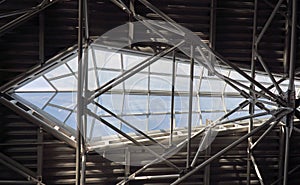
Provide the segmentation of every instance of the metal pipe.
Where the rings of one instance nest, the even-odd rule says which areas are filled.
[[[271,97],[275,99],[275,101],[279,101],[277,102],[281,104],[281,105],[286,106],[286,102],[280,97],[279,97],[273,93],[265,87],[263,85],[252,78],[239,68],[235,65],[233,64],[228,60],[218,53],[214,51],[213,51],[217,58],[219,58],[221,61],[222,62],[229,66],[234,70],[240,74],[242,76],[251,82],[256,86],[259,88]]]
[[[164,175],[148,176],[141,176],[135,177],[131,180],[156,180],[165,179],[178,178],[179,176],[179,174],[167,174],[169,175]]]
[[[0,184],[6,184],[4,185],[11,184],[18,184],[16,185],[25,184],[35,184],[36,185],[37,183],[32,181],[28,181],[14,180],[0,180]]]
[[[288,104],[293,110],[295,107],[295,87],[294,82],[295,78],[295,74],[296,48],[296,37],[297,11],[297,0],[292,0],[292,17],[291,38],[290,56],[289,71],[289,75],[288,96]],[[286,121],[285,144],[285,151],[284,168],[284,172],[283,185],[287,185],[288,183],[288,169],[289,155],[290,133],[293,123],[293,121],[294,113],[289,113],[291,114],[287,115]]]
[[[257,28],[257,20],[258,4],[257,0],[255,0],[254,3],[253,25],[252,38],[252,43],[251,62],[251,76],[254,80],[255,78],[255,73],[256,63],[255,50],[257,50],[257,45],[255,45]],[[252,144],[252,137],[249,137],[248,139],[247,154],[247,185],[250,185],[251,183],[251,161],[252,152],[250,149],[250,148]],[[256,99],[255,97],[256,95],[250,91],[249,93],[253,98],[249,105],[249,113],[252,117],[256,109],[255,108]],[[249,121],[248,129],[248,133],[250,133],[253,129],[253,118],[250,118]],[[251,81],[250,88],[251,90],[255,90],[255,86]]]
[[[114,113],[97,102],[94,102],[95,105],[102,109],[106,112],[109,113],[109,114],[123,123],[124,123],[138,133],[142,135],[146,138],[153,142],[155,144],[157,144],[163,148],[166,149],[166,147],[151,137],[131,124]]]
[[[44,146],[42,145],[38,145],[37,148],[37,179],[40,181],[42,181],[43,169],[43,150]],[[43,134],[43,130],[40,126],[37,130],[37,137],[38,143],[42,143],[44,139],[43,138],[44,132]]]
[[[277,4],[273,10],[270,16],[264,26],[262,30],[258,36],[256,40],[255,45],[259,45],[258,44],[267,30],[272,21],[280,7],[283,1],[284,0],[279,0]]]
[[[217,125],[225,124],[227,123],[239,121],[252,118],[259,117],[271,114],[276,112],[276,110],[271,110],[273,111],[267,112],[258,113],[251,115],[244,116],[237,118],[236,118],[229,120],[218,122]]]
[[[266,135],[271,132],[274,127],[277,126],[280,121],[279,119],[278,121],[274,122],[260,137],[255,141],[256,142],[251,145],[250,150],[253,150],[257,145],[258,144],[259,144],[262,139],[265,138]]]
[[[276,115],[274,115],[268,120],[265,123],[254,129],[249,133],[248,133],[232,143],[214,155],[199,165],[197,166],[187,173],[179,178],[170,185],[177,185],[179,184],[192,175],[202,168],[209,164],[214,160],[223,155],[230,150],[242,142],[255,134],[272,122],[282,118],[283,117],[287,114],[291,112],[290,110],[280,110],[278,111],[277,111]]]
[[[266,64],[260,54],[256,51],[255,50],[255,54],[258,58],[258,59],[260,62],[262,66],[269,76],[272,82],[280,95],[283,95],[283,92],[279,85],[277,83],[274,77]]]
[[[186,34],[181,30],[182,29],[178,27],[176,22],[173,20],[167,15],[154,6],[146,0],[139,0],[139,2],[140,2],[151,10],[155,13],[157,14],[176,29],[180,35],[184,36]]]
[[[83,97],[83,91],[84,85],[83,87],[84,82],[83,69],[83,28],[84,4],[84,0],[78,0],[78,67],[77,88],[77,130],[76,137],[77,141],[76,150],[76,185],[81,185],[81,165],[82,159],[81,155],[82,143],[82,133],[81,135],[83,120],[83,108],[84,101],[82,95]]]
[[[38,126],[41,127],[47,132],[70,145],[71,147],[75,148],[76,144],[76,141],[75,141],[68,135],[62,132],[59,132],[55,129],[43,119],[43,120],[38,117],[34,116],[31,114],[30,114],[23,109],[13,103],[9,101],[3,97],[0,97],[0,103],[17,113],[25,119],[26,119]]]
[[[177,44],[176,45],[161,52],[148,58],[130,69],[117,77],[111,80],[99,88],[94,91],[96,93],[88,100],[90,101],[95,98],[106,92],[114,87],[119,84],[123,82],[127,79],[149,66],[158,60],[162,57],[166,55],[174,50],[183,44],[186,41],[182,41]]]
[[[290,131],[290,127],[286,126],[285,129],[285,154],[284,161],[283,176],[283,185],[288,185],[288,165],[289,159],[288,161],[289,155],[289,146],[290,142],[289,142],[290,140],[289,135]]]
[[[253,155],[251,153],[250,157],[252,162],[257,176],[261,185],[264,185],[264,182],[259,169],[257,164]]]
[[[171,118],[170,123],[170,135],[169,146],[172,146],[173,142],[173,134],[175,118],[175,87],[176,71],[176,52],[174,49],[173,53],[173,57],[172,70],[172,86],[171,103],[171,115],[170,120]]]
[[[44,12],[41,12],[39,16],[39,60],[41,67],[45,62],[45,19],[44,21],[45,17]]]
[[[155,159],[144,166],[135,172],[131,174],[128,178],[121,181],[122,182],[117,183],[117,185],[124,185],[130,181],[130,180],[134,178],[139,174],[143,172],[145,170],[150,166],[155,163],[159,161],[159,158],[157,158]],[[172,148],[160,156],[163,157],[167,156],[169,155],[175,151],[178,150],[184,146],[187,142],[187,140],[185,140],[183,141]],[[203,128],[194,135],[191,137],[193,138],[198,136],[202,134],[205,130],[205,128]]]
[[[32,9],[32,8],[29,9],[17,10],[9,12],[1,13],[0,14],[0,19],[8,17],[15,16],[21,14],[27,13],[33,10]]]
[[[187,146],[187,153],[186,168],[190,168],[191,149],[191,141],[192,123],[192,118],[193,98],[193,90],[194,72],[194,47],[192,44],[191,48],[190,71],[190,78],[189,83],[190,81],[189,88],[189,105],[188,120],[187,141],[188,139]]]
[[[19,24],[24,22],[28,20],[32,17],[39,13],[48,7],[54,4],[60,0],[54,0],[52,1],[44,1],[40,4],[32,9],[32,11],[30,11],[19,17],[0,27],[0,37],[4,35],[6,33],[14,28]],[[46,2],[48,3],[43,3]]]
[[[5,155],[1,152],[0,153],[0,163],[4,165],[21,175],[29,180],[33,182],[40,183],[42,185],[44,185],[40,180],[36,178],[37,175],[29,169]]]
[[[157,157],[171,167],[179,171],[181,170],[176,166],[176,165],[164,158],[148,147],[144,145],[137,141],[133,138],[127,134],[123,132],[119,129],[113,125],[109,123],[109,122],[102,118],[97,115],[89,110],[86,110],[87,114],[95,118],[113,130],[117,133],[121,135],[136,145],[141,147],[149,152],[156,157]]]

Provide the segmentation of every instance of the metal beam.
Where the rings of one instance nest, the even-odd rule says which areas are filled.
[[[155,163],[161,161],[159,160],[161,159],[157,158],[155,159],[144,166],[135,172],[131,174],[128,178],[121,181],[122,182],[117,183],[117,185],[124,185],[135,178],[136,176],[146,170],[147,168]],[[183,147],[187,142],[187,140],[185,140],[175,146],[171,149],[167,151],[163,154],[162,153],[161,157],[165,157],[169,155],[175,151]],[[193,138],[198,136],[202,134],[205,130],[205,128],[203,128],[194,135],[191,137]]]
[[[292,0],[292,17],[291,38],[290,56],[289,71],[289,82],[287,94],[287,99],[288,105],[291,109],[295,109],[295,86],[294,82],[295,78],[295,72],[296,52],[296,44],[297,36],[296,38],[297,11],[297,0]],[[288,169],[289,157],[290,133],[292,128],[294,116],[293,112],[286,116],[285,137],[285,152],[283,181],[283,185],[287,185],[288,183]]]
[[[18,173],[27,179],[34,182],[39,183],[41,184],[39,185],[44,185],[43,183],[36,178],[36,173],[35,173],[29,169],[25,167],[21,164],[7,156],[1,152],[0,153],[0,163],[6,166],[14,171]]]
[[[227,152],[236,146],[255,134],[268,125],[274,121],[275,121],[282,118],[283,117],[287,114],[291,112],[291,110],[281,109],[282,110],[278,110],[276,115],[273,116],[263,124],[258,127],[257,127],[250,132],[243,136],[226,147],[208,159],[199,165],[197,166],[187,173],[179,178],[170,185],[177,185],[179,184],[198,171],[202,168],[209,164],[214,160],[225,154]]]
[[[175,121],[175,93],[176,71],[176,52],[174,49],[173,53],[172,72],[172,84],[171,105],[171,110],[170,121],[170,135],[169,146],[172,146],[173,144],[173,134],[174,126],[176,122]]]
[[[45,17],[44,12],[41,12],[39,15],[39,60],[41,67],[45,62]]]
[[[50,1],[46,0],[43,0],[39,5],[35,7],[30,11],[19,17],[0,27],[0,37],[2,36],[16,27],[20,24],[25,22],[45,9],[59,1],[60,0],[54,0]]]
[[[184,41],[182,41],[180,42],[174,46],[165,50],[146,59],[133,67],[129,70],[123,73],[117,77],[111,80],[99,88],[94,91],[94,95],[87,101],[93,101],[93,99],[108,91],[109,90],[123,82],[127,79],[149,66],[158,60],[162,57],[166,55],[176,49],[184,43],[186,42]]]
[[[168,148],[166,147],[151,137],[149,136],[145,133],[137,128],[133,125],[128,122],[117,115],[108,109],[97,102],[94,102],[94,104],[103,110],[108,113],[113,117],[117,119],[123,123],[124,123],[129,127],[131,128],[136,132],[140,134],[151,141],[155,144],[157,144],[163,148],[166,149]]]
[[[5,97],[0,97],[0,103],[9,108],[15,112],[22,117],[28,120],[38,126],[41,127],[47,132],[51,134],[55,137],[65,142],[71,146],[71,147],[75,148],[76,142],[68,135],[55,129],[55,128],[46,122],[46,119],[41,119],[41,116],[37,117],[34,115],[30,114],[26,111],[20,107],[4,98]]]
[[[158,158],[164,162],[171,167],[179,171],[180,171],[180,168],[179,168],[174,164],[160,155],[161,154],[158,154],[147,146],[144,145],[136,140],[130,136],[113,125],[107,121],[89,110],[86,110],[86,113],[92,117],[98,120],[108,127],[110,128],[117,133],[121,135],[125,138],[132,142],[134,144],[141,147],[149,152],[154,156]]]
[[[37,179],[40,181],[42,181],[43,173],[43,150],[44,146],[41,144],[39,144],[37,147]],[[40,126],[37,130],[37,137],[38,143],[41,143],[42,143],[44,139],[43,138],[44,135],[43,130]]]
[[[84,0],[78,0],[78,41],[78,67],[77,88],[77,126],[76,139],[77,143],[76,148],[76,185],[84,185],[81,182],[82,172],[81,174],[82,168],[81,170],[82,154],[82,131],[83,126],[84,104],[83,92],[84,86],[84,73],[83,68],[84,70],[83,59],[83,25],[84,19],[83,21],[84,15]]]
[[[277,4],[273,10],[270,16],[264,26],[262,30],[258,36],[256,40],[255,45],[259,45],[258,44],[261,40],[263,36],[267,30],[272,21],[280,7],[283,1],[284,0],[279,0]]]
[[[190,71],[189,88],[189,105],[188,120],[187,141],[188,139],[187,146],[187,150],[186,167],[187,169],[190,168],[191,158],[191,141],[192,123],[192,119],[193,113],[192,115],[193,105],[193,91],[194,73],[194,49],[195,49],[193,45],[191,46]]]

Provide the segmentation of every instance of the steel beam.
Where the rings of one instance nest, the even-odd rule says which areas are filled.
[[[21,164],[16,161],[15,161],[1,152],[0,153],[0,163],[6,166],[24,177],[30,181],[37,183],[40,183],[40,185],[44,185],[40,180],[36,178],[36,173],[25,167]]]
[[[193,91],[194,73],[194,46],[191,46],[190,71],[189,88],[189,105],[188,120],[187,141],[188,139],[187,146],[187,153],[186,164],[186,168],[188,169],[190,168],[191,158],[191,141],[192,123],[192,119],[193,113],[192,115],[193,103]]]
[[[40,118],[28,113],[26,111],[15,104],[9,101],[3,97],[0,97],[0,103],[9,108],[15,112],[22,117],[28,120],[38,126],[41,127],[47,132],[51,134],[55,137],[65,142],[70,145],[70,146],[75,148],[76,144],[76,141],[75,141],[68,135],[62,132],[57,131],[54,127],[47,123],[46,120]]]
[[[174,46],[165,50],[146,59],[133,67],[129,70],[125,72],[117,77],[111,80],[99,88],[94,91],[94,95],[89,99],[89,102],[93,100],[95,98],[106,92],[116,86],[123,82],[127,79],[149,66],[158,60],[162,57],[166,55],[176,49],[184,43],[186,42],[184,41],[182,41],[180,42]]]
[[[291,38],[290,56],[289,71],[289,82],[287,96],[287,101],[290,108],[295,109],[295,86],[294,82],[295,78],[295,72],[296,52],[296,44],[297,36],[296,38],[297,11],[297,0],[292,0],[292,17]],[[289,156],[290,134],[293,124],[294,113],[293,112],[286,116],[285,138],[285,153],[283,177],[283,185],[287,185],[288,183],[288,170]]]
[[[279,9],[283,1],[284,0],[279,0],[277,4],[273,10],[270,16],[264,26],[262,30],[258,36],[256,40],[255,45],[259,45],[258,44],[261,40],[263,36],[267,30],[272,21]]]
[[[180,171],[180,168],[179,168],[174,164],[160,155],[161,154],[158,154],[154,151],[148,147],[144,145],[137,141],[133,138],[116,127],[107,121],[89,110],[86,110],[86,113],[92,117],[98,120],[105,125],[113,130],[117,133],[121,135],[125,138],[132,142],[134,144],[141,147],[149,152],[154,156],[158,158],[164,162],[168,165],[176,170]]]
[[[83,68],[84,70],[83,61],[83,25],[84,19],[83,21],[84,15],[84,0],[78,0],[78,67],[77,88],[77,126],[76,139],[77,143],[76,148],[76,185],[82,185],[81,182],[82,172],[81,174],[82,168],[81,170],[82,154],[82,130],[83,126],[84,104],[83,94],[84,84],[84,73]]]
[[[250,156],[252,162],[257,176],[261,185],[264,185],[264,182],[260,171],[253,155],[252,153]]]
[[[97,102],[94,102],[95,105],[111,115],[113,117],[117,119],[128,126],[129,127],[131,128],[136,132],[140,134],[151,141],[152,143],[157,144],[163,148],[165,149],[168,147],[166,147],[151,137],[149,136],[145,133],[137,128],[133,125],[128,122],[120,117],[114,113]]]
[[[161,159],[157,158],[155,159],[144,166],[135,172],[131,174],[128,178],[121,181],[122,182],[117,183],[117,185],[124,185],[135,178],[136,176],[146,170],[147,168],[155,163],[161,161],[159,160]],[[185,140],[175,146],[174,147],[163,154],[162,153],[161,157],[165,157],[169,155],[175,151],[183,147],[187,142],[187,140]],[[192,136],[192,138],[196,137],[202,134],[205,130],[205,129],[206,128],[202,129]]]
[[[39,15],[39,60],[41,67],[45,62],[45,17],[44,12],[41,12]]]
[[[0,27],[0,37],[7,33],[7,32],[11,30],[20,24],[28,20],[42,11],[52,5],[59,1],[60,0],[54,0],[50,1],[46,0],[43,0],[39,5],[35,7],[30,11],[6,24]]]
[[[169,146],[172,146],[173,144],[173,134],[174,126],[176,122],[175,121],[175,90],[176,68],[176,52],[174,49],[173,53],[172,64],[172,84],[171,105],[171,110],[170,123],[170,135]]]
[[[44,146],[41,144],[39,144],[37,147],[37,179],[40,181],[42,181],[43,173],[43,150]],[[43,140],[44,132],[43,134],[43,130],[41,127],[37,129],[37,137],[38,143],[41,143],[42,143],[44,139]]]
[[[268,134],[272,131],[275,126],[277,126],[280,121],[279,119],[278,121],[274,122],[260,137],[251,145],[250,150],[253,150],[257,145],[258,144],[265,138],[267,134]]]
[[[202,168],[209,164],[214,160],[225,154],[227,152],[236,146],[255,134],[268,125],[274,121],[278,120],[282,118],[287,114],[291,112],[291,110],[282,109],[277,111],[276,115],[274,115],[268,120],[264,123],[258,127],[257,127],[250,132],[243,136],[226,147],[208,159],[199,165],[197,166],[187,173],[179,178],[170,185],[177,185],[179,184],[198,171]]]

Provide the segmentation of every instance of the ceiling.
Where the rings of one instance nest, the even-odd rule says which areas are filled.
[[[2,85],[19,75],[27,71],[34,66],[41,65],[46,61],[60,52],[77,43],[78,14],[77,9],[77,1],[71,0],[59,0],[38,13],[8,29],[4,29],[9,22],[21,16],[22,14],[6,17],[7,13],[14,13],[17,11],[27,10],[38,5],[42,1],[32,0],[2,0],[0,6],[0,85]],[[234,63],[245,68],[250,68],[251,61],[253,33],[254,0],[187,0],[183,1],[179,0],[167,0],[153,1],[151,3],[165,13],[179,24],[191,30],[200,37],[220,54]],[[288,69],[284,57],[289,44],[286,44],[286,18],[282,15],[287,12],[286,2],[284,1],[267,30],[258,46],[258,50],[271,71],[278,73],[285,73]],[[119,25],[129,21],[129,16],[118,7],[110,1],[106,0],[88,0],[89,20],[89,31],[91,36],[98,36]],[[264,0],[258,1],[257,22],[257,33],[261,32],[263,26],[269,17],[278,0]],[[136,0],[135,5],[135,12],[149,19],[158,19],[157,15]],[[257,62],[257,69],[262,70],[261,66]],[[300,66],[298,61],[296,67]]]

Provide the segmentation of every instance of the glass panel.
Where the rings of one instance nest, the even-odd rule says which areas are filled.
[[[226,83],[220,80],[212,79],[202,79],[201,83],[200,92],[204,92],[219,93],[221,94],[224,90],[225,84]]]
[[[164,114],[166,115],[150,115],[149,118],[149,126],[148,130],[170,130],[170,115]]]
[[[148,58],[149,57],[144,56],[140,56],[134,55],[123,54],[123,58],[124,66],[125,70],[126,70],[130,69],[138,64],[142,63],[144,60]],[[141,71],[147,72],[148,71],[148,67],[146,67],[146,68]],[[157,60],[156,62],[158,62]]]
[[[246,100],[245,98],[239,97],[232,97],[226,96],[224,97],[226,108],[227,110],[231,110],[239,106],[239,104]],[[248,109],[249,106],[247,106],[243,109]]]
[[[67,119],[65,123],[66,123],[66,125],[74,129],[75,130],[77,130],[77,123],[76,114],[74,113],[72,113],[68,119]]]
[[[62,122],[64,122],[67,117],[70,113],[71,112],[63,109],[59,109],[59,108],[48,105],[44,110],[48,113],[53,116],[57,119]]]
[[[151,113],[156,112],[170,112],[171,110],[171,96],[152,96],[154,95],[150,96],[150,100],[149,105],[150,111]]]
[[[126,114],[143,113],[147,113],[148,111],[148,96],[146,95],[125,95],[124,113]]]
[[[61,76],[68,74],[71,74],[71,72],[68,67],[64,64],[56,68],[45,74],[45,75],[48,79]]]
[[[131,90],[148,90],[148,74],[143,74],[140,73],[136,74],[131,77],[125,81],[125,88],[130,91]]]
[[[77,93],[61,92],[59,93],[57,93],[53,99],[52,99],[50,103],[53,104],[68,108],[69,109],[73,109],[75,107],[77,99],[76,100]]]
[[[99,97],[98,102],[100,104],[112,112],[116,114],[120,114],[122,110],[123,100],[123,95],[121,94],[104,94]],[[105,114],[107,115],[108,113],[101,109],[100,114]],[[94,113],[95,107],[89,109],[92,110]]]
[[[98,71],[98,75],[100,84],[100,86],[105,84],[111,80],[115,78],[121,74],[121,72],[112,71],[104,70],[100,70],[102,71]]]
[[[158,90],[163,91],[161,90],[167,91],[171,91],[172,87],[172,77],[170,76],[164,76],[154,75],[150,75],[150,89],[153,90]]]
[[[202,96],[201,98],[200,96],[200,106],[201,110],[206,111],[223,110],[224,110],[223,102],[221,97],[211,97],[207,96],[209,97]]]
[[[172,60],[161,59],[153,63],[150,67],[150,72],[158,73],[171,74],[172,74],[172,70],[173,62]]]
[[[16,93],[16,95],[20,97],[26,101],[36,106],[41,109],[42,108],[45,106],[48,101],[52,98],[55,93],[50,93],[44,92],[42,93]]]
[[[103,51],[96,49],[94,49],[94,53],[95,53],[97,67],[101,68],[112,69],[121,69],[121,55],[119,53],[113,52]]]
[[[28,92],[30,91],[35,92],[33,91],[37,92],[39,91],[43,92],[54,91],[56,90],[46,81],[44,77],[40,77],[23,86],[18,89],[14,90],[17,92],[27,91]]]
[[[73,72],[77,72],[78,70],[78,57],[77,56],[71,59],[71,60],[66,63],[71,69]]]
[[[147,130],[147,117],[145,116],[125,116],[122,118],[128,122],[133,125],[140,130],[145,131]],[[133,132],[133,130],[124,124],[121,125],[121,130],[127,133]]]
[[[62,79],[52,80],[51,82],[55,87],[57,89],[60,91],[77,91],[77,79],[73,76],[69,76],[71,77],[60,78]]]

